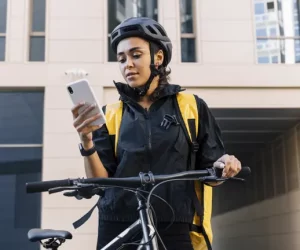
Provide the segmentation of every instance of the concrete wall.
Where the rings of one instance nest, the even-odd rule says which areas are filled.
[[[254,249],[270,249],[275,250],[284,249],[295,250],[299,249],[300,244],[299,237],[299,221],[300,211],[299,203],[300,191],[298,189],[278,197],[262,201],[258,203],[228,213],[220,216],[216,216],[213,220],[213,229],[215,234],[214,245],[214,249],[218,250],[235,249],[243,249],[247,250]]]
[[[234,202],[243,201],[253,204],[244,206],[241,208],[218,215],[213,218],[213,227],[215,235],[214,244],[216,250],[243,249],[270,249],[274,250],[285,249],[294,250],[299,249],[300,245],[299,235],[300,229],[300,162],[299,158],[300,152],[300,123],[288,131],[287,131],[260,151],[255,154],[252,160],[253,172],[250,182],[243,187],[244,184],[239,184],[240,191],[235,192],[237,185],[227,185],[226,191],[222,193],[224,202],[230,202],[230,197]]]

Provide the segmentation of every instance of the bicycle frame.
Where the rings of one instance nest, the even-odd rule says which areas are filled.
[[[136,195],[138,202],[139,219],[137,220],[117,236],[105,246],[100,250],[115,250],[119,247],[126,242],[138,232],[142,231],[143,235],[143,239],[140,241],[141,245],[137,248],[140,250],[158,250],[158,246],[157,239],[154,228],[152,227],[152,223],[150,223],[153,218],[150,212],[151,219],[147,213],[147,209],[145,201],[142,199],[138,190],[136,193]]]

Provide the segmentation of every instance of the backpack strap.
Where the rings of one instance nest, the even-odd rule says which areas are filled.
[[[117,148],[119,136],[119,129],[121,124],[123,112],[123,108],[124,106],[122,101],[119,101],[119,102],[112,104],[110,104],[106,105],[106,111],[105,115],[106,119],[106,125],[109,135],[113,138],[114,144],[115,155],[117,155]]]
[[[177,101],[175,103],[177,107],[177,111],[178,109],[180,111],[178,115],[181,121],[183,121],[184,126],[182,126],[188,141],[191,145],[191,149],[192,149],[190,162],[192,169],[195,165],[195,158],[196,154],[195,154],[199,149],[199,145],[197,141],[198,129],[199,120],[198,113],[197,103],[194,95],[192,94],[182,93],[178,93],[176,97]]]
[[[197,103],[195,95],[186,93],[178,93],[176,97],[177,102],[175,102],[176,108],[178,112],[178,116],[180,120],[187,139],[191,146],[189,163],[190,161],[190,169],[194,169],[196,162],[196,154],[199,149],[199,145],[197,141],[198,130],[199,120],[199,115]],[[195,188],[195,193],[193,196],[193,202],[196,210],[191,227],[191,231],[190,233],[192,240],[193,245],[195,249],[199,249],[199,233],[203,235],[206,245],[204,249],[212,250],[210,237],[209,238],[205,229],[206,228],[210,229],[210,225],[208,225],[210,217],[210,212],[204,211],[204,204],[208,202],[204,198],[204,194],[210,191],[211,187],[207,187],[202,183],[196,181],[194,182]],[[205,206],[210,205],[207,211],[211,211],[211,203],[209,202]],[[208,218],[204,221],[204,216]],[[209,232],[210,236],[213,233]],[[211,193],[209,193],[210,198]]]
[[[177,93],[177,100],[176,104],[178,112],[179,119],[186,136],[191,148],[190,152],[189,161],[189,169],[192,170],[195,168],[196,160],[196,153],[199,149],[199,145],[197,141],[198,127],[199,122],[198,111],[196,100],[194,94],[181,93]],[[193,222],[192,230],[200,231],[201,230],[197,225],[201,225],[200,216],[203,215],[203,209],[199,202],[201,198],[199,182],[195,181],[195,192],[193,196],[193,201],[196,211]]]

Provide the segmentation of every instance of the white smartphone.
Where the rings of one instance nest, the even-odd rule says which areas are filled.
[[[100,125],[105,123],[106,122],[104,113],[103,113],[102,109],[99,105],[94,92],[87,79],[80,79],[78,80],[67,84],[67,90],[72,101],[75,106],[81,102],[85,102],[85,105],[78,110],[79,114],[85,110],[86,108],[92,104],[95,104],[96,106],[94,109],[87,114],[87,118],[89,118],[99,113],[101,114],[101,117],[100,117],[89,125]]]

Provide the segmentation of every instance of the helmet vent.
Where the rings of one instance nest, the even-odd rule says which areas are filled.
[[[166,36],[166,33],[164,31],[159,25],[155,24],[153,25],[160,31],[161,35]]]
[[[123,32],[126,32],[135,31],[139,29],[137,26],[129,26],[124,28],[123,27]]]
[[[149,31],[153,34],[157,35],[157,32],[149,25],[146,26]]]
[[[112,34],[111,37],[113,39],[119,34],[116,32]]]

